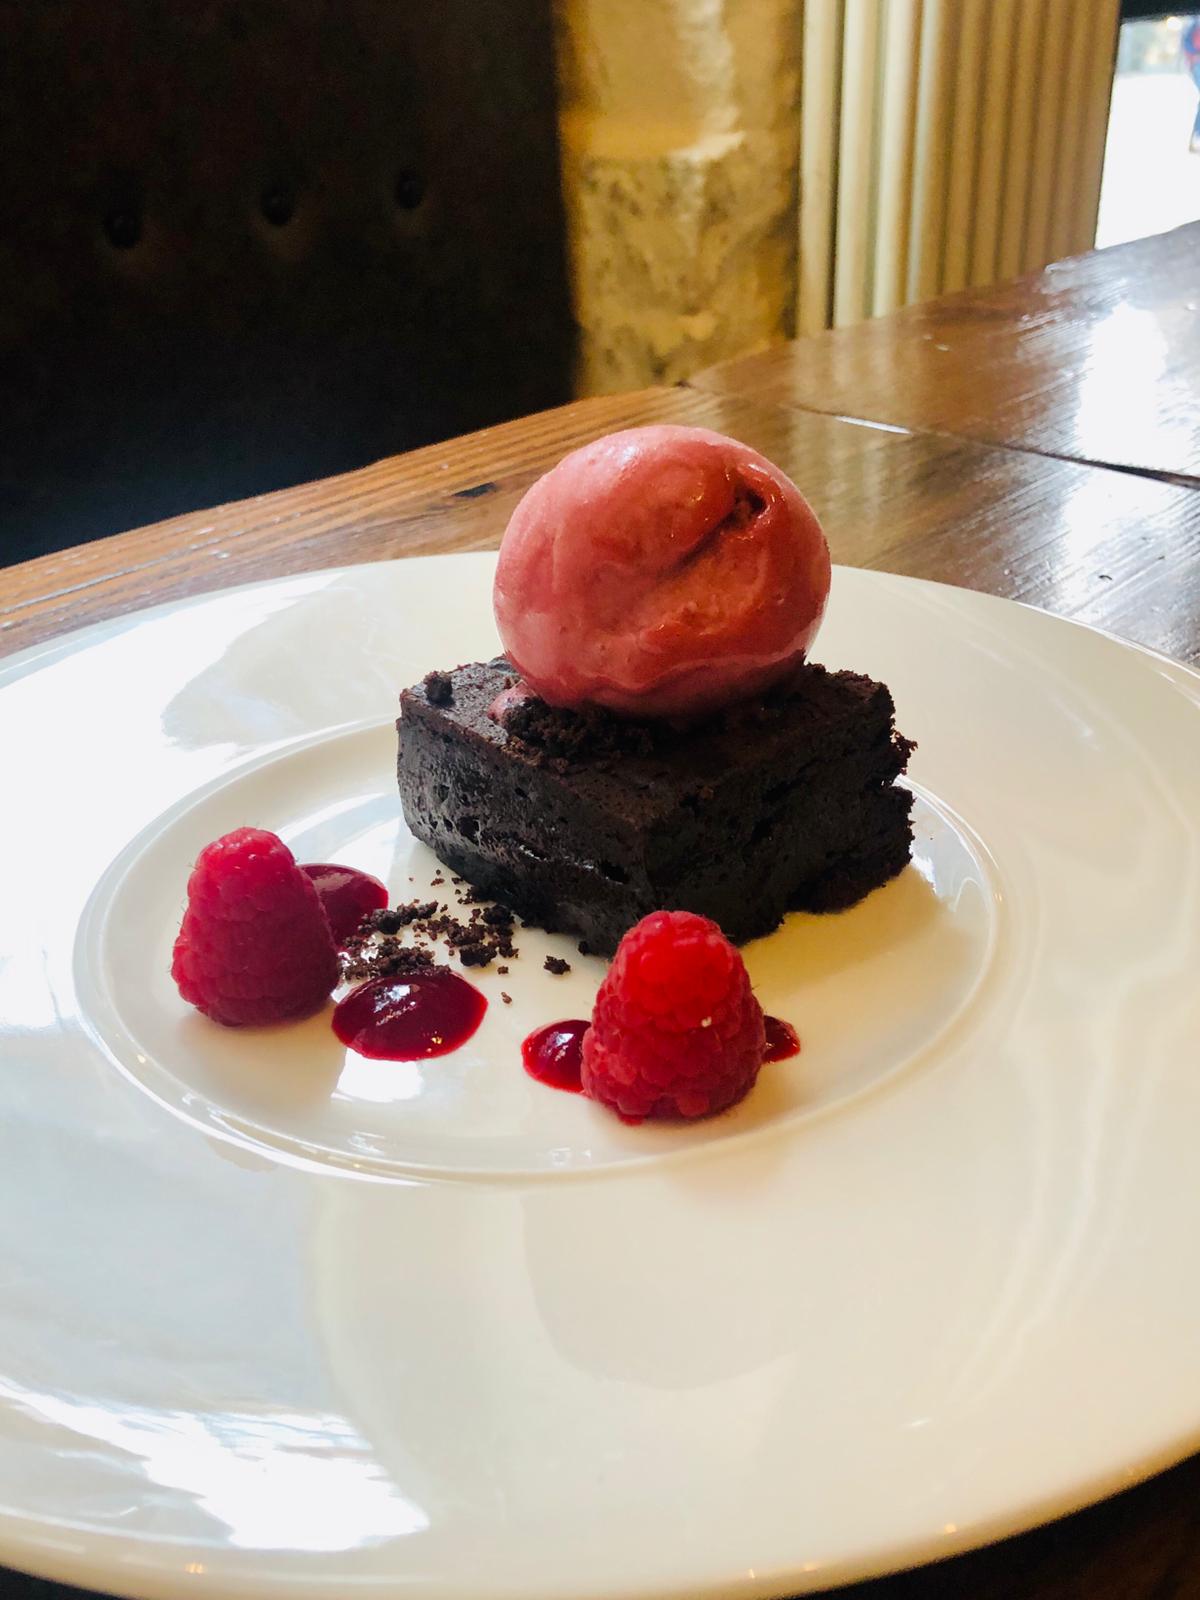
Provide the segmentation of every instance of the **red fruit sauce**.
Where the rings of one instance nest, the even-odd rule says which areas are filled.
[[[582,1039],[591,1023],[585,1020],[574,1019],[551,1024],[534,1031],[525,1040],[522,1047],[522,1058],[526,1071],[538,1081],[553,1087],[575,1093],[581,1092],[581,1077]]]
[[[464,1044],[476,1031],[487,1008],[487,1000],[479,990],[447,968],[434,968],[425,971],[373,979],[354,990],[335,1007],[332,1020],[333,1031],[341,1042],[367,1058],[387,1060],[415,1060],[444,1055]]]
[[[313,882],[328,920],[335,943],[341,946],[356,930],[363,918],[371,912],[385,908],[388,903],[388,890],[380,880],[359,870],[333,863],[302,864],[301,869]]]
[[[526,1071],[539,1082],[571,1092],[581,1092],[582,1039],[590,1024],[586,1020],[573,1019],[550,1024],[534,1031],[523,1041],[522,1056]],[[783,1060],[799,1053],[800,1043],[797,1033],[790,1024],[775,1017],[765,1017],[766,1047],[764,1062]],[[642,1119],[621,1119],[636,1122]]]
[[[787,1059],[799,1053],[801,1047],[799,1038],[795,1030],[790,1024],[775,1017],[767,1016],[765,1020],[766,1044],[764,1063]]]

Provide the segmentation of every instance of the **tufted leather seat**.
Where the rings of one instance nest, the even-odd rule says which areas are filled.
[[[333,472],[567,398],[571,352],[555,127],[548,0],[0,0],[0,564],[184,510]]]

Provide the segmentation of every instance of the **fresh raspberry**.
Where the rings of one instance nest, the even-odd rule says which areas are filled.
[[[712,921],[691,913],[658,911],[646,917],[624,936],[597,997],[592,1023],[582,1042],[582,1084],[584,1092],[628,1118],[695,1118],[719,1112],[739,1101],[753,1086],[765,1053],[764,1019],[739,952]]]
[[[215,1021],[230,1026],[267,1024],[308,1015],[321,1007],[339,980],[338,957],[329,924],[312,881],[296,864],[291,852],[275,834],[261,830],[241,827],[210,844],[201,852],[188,882],[188,903],[174,948],[172,974],[183,998]]]

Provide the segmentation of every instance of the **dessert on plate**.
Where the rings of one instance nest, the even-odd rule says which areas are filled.
[[[913,746],[897,730],[887,686],[852,672],[828,670],[806,659],[828,601],[829,550],[815,515],[794,484],[764,457],[742,444],[704,429],[654,425],[613,434],[572,453],[532,486],[512,516],[499,555],[493,599],[504,657],[432,672],[400,696],[398,782],[407,825],[453,872],[534,924],[575,934],[595,954],[612,954],[624,933],[653,910],[684,910],[710,918],[736,943],[773,931],[789,909],[824,911],[848,907],[904,869],[911,848],[910,793],[897,785]]]
[[[515,956],[513,917],[579,936],[581,949],[615,956],[588,1020],[574,1018],[537,1028],[522,1044],[522,1063],[539,1082],[582,1092],[626,1120],[692,1120],[729,1109],[750,1091],[764,1062],[788,1058],[800,1048],[794,1028],[763,1013],[737,945],[773,930],[790,909],[843,909],[903,869],[911,850],[910,793],[897,783],[910,755],[885,685],[807,660],[828,601],[829,548],[814,514],[790,479],[753,450],[708,430],[664,426],[626,430],[572,453],[534,485],[512,516],[497,563],[494,600],[504,656],[431,673],[400,697],[398,779],[407,824],[455,874],[455,897],[473,908],[462,923],[434,899],[390,908],[384,883],[344,864],[298,862],[277,834],[243,826],[206,846],[193,869],[171,967],[182,998],[225,1026],[264,1025],[312,1016],[342,984],[356,982],[332,1013],[334,1034],[355,1052],[377,1060],[421,1060],[453,1051],[475,1033],[488,1006],[485,994],[431,954],[429,938],[442,937],[464,967]],[[561,956],[546,957],[551,974],[570,970]]]

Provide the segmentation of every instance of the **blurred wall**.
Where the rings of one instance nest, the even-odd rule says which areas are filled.
[[[582,393],[681,380],[702,367],[796,334],[814,333],[971,285],[987,285],[1091,247],[1094,237],[1117,32],[1118,0],[556,0],[562,154],[576,316],[581,332],[576,380]]]
[[[577,386],[585,394],[678,380],[707,363],[787,337],[793,332],[799,123],[800,35],[795,0],[562,0],[557,7],[561,137],[576,319],[580,328]]]
[[[566,277],[550,0],[247,0],[0,0],[0,564],[188,510],[332,473],[560,402],[569,396],[573,334]]]

